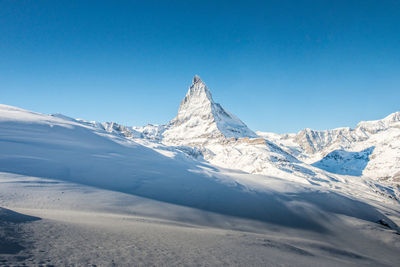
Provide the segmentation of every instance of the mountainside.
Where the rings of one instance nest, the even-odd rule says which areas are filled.
[[[331,130],[319,131],[308,129],[303,130],[296,134],[286,134],[280,135],[269,133],[258,132],[259,135],[278,144],[286,151],[296,156],[298,159],[333,173],[367,177],[392,183],[398,184],[400,181],[400,112],[396,112],[380,120],[360,122],[354,129],[348,128],[339,128]]]

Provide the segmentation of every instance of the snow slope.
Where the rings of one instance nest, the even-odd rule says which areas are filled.
[[[306,212],[313,211],[312,216],[321,223],[326,231],[315,231],[239,218],[171,204],[137,196],[64,181],[5,173],[0,173],[0,204],[21,213],[37,216],[42,220],[29,223],[8,224],[7,228],[1,228],[1,221],[10,219],[0,214],[0,237],[3,229],[7,231],[7,240],[23,245],[25,249],[19,252],[4,254],[0,253],[0,264],[37,266],[46,264],[58,266],[74,265],[85,266],[131,266],[219,266],[223,265],[236,266],[279,266],[283,265],[309,266],[313,265],[332,266],[376,265],[381,266],[396,266],[400,244],[400,236],[390,229],[379,224],[354,217],[324,211],[296,202],[296,209],[306,208]],[[398,212],[389,203],[384,210],[385,214],[398,217]],[[278,184],[281,182],[277,180],[270,186],[290,196],[289,192]],[[15,217],[25,220],[26,216],[10,213]]]

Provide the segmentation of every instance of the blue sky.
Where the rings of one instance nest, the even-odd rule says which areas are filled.
[[[0,1],[0,102],[44,113],[59,113],[91,120],[114,121],[128,125],[143,125],[149,123],[165,123],[174,117],[194,74],[199,74],[212,91],[214,99],[240,118],[253,130],[284,132],[295,132],[305,128],[325,129],[343,126],[354,126],[358,121],[378,119],[400,109],[400,1],[137,1]]]

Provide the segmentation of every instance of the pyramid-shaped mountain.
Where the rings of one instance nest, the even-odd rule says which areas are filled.
[[[210,91],[204,82],[196,75],[185,97],[181,103],[176,117],[170,121],[164,133],[164,141],[171,143],[194,143],[203,142],[212,138],[228,138],[257,137],[257,135],[244,124],[239,118],[227,111],[219,104],[214,102]]]

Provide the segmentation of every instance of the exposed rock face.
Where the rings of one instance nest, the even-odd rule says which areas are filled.
[[[129,127],[113,122],[104,122],[106,123],[101,123],[100,126],[101,127],[106,131],[111,133],[115,133],[123,135],[125,137],[130,138],[137,137],[141,137],[141,134],[133,129]]]
[[[323,131],[316,131],[308,128],[301,131],[295,135],[294,140],[306,153],[311,154],[315,153],[322,150],[327,146],[335,142],[348,143],[352,141],[347,138],[351,138],[350,134],[351,130],[350,128],[340,128],[331,130]]]

